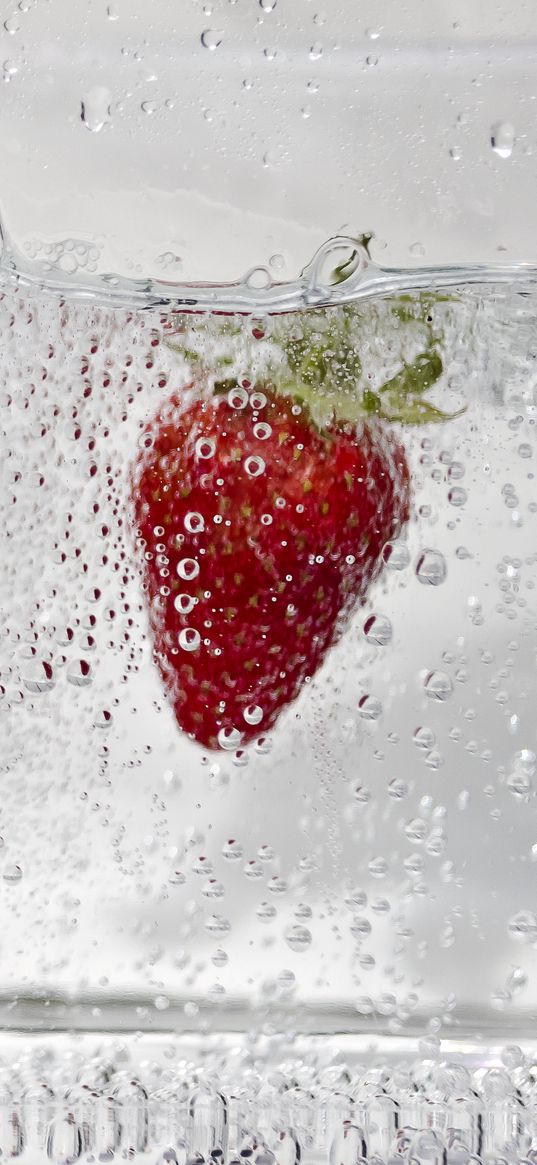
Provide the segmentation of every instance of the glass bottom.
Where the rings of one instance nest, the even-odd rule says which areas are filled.
[[[253,1162],[257,1165],[298,1165],[299,1161],[354,1165],[366,1160],[395,1165],[401,1161],[460,1165],[470,1161],[533,1161],[536,1144],[537,1044],[526,1040],[439,1040],[431,1031],[419,1038],[366,1035],[310,1036],[270,1032],[248,1035],[213,1030],[206,1033],[50,1032],[38,1034],[12,1029],[0,1037],[0,1156],[31,1163],[103,1162],[117,1160],[142,1160],[153,1165],[201,1165],[205,1162]]]

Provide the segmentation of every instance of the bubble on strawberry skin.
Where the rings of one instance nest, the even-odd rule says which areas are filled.
[[[242,741],[242,735],[240,731],[234,727],[228,728],[221,728],[218,733],[218,743],[221,748],[227,751],[235,751],[240,745]]]
[[[243,716],[247,724],[254,726],[259,724],[263,717],[263,709],[258,705],[250,705],[244,709]]]
[[[178,638],[179,646],[184,650],[188,652],[196,651],[199,647],[201,642],[201,637],[199,632],[193,628],[183,628],[180,632]]]
[[[203,460],[207,460],[213,457],[216,447],[214,439],[209,437],[199,437],[195,444],[195,453],[197,458]]]
[[[188,581],[195,579],[199,573],[199,564],[195,559],[189,558],[185,558],[180,560],[177,566],[177,573],[183,580]]]
[[[265,463],[262,457],[254,455],[246,458],[244,464],[245,471],[249,476],[254,478],[262,475],[265,469]]]

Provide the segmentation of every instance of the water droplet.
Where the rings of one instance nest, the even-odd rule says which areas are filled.
[[[369,67],[374,67],[378,65],[379,61],[379,57],[375,54],[368,54],[366,57],[366,65]]]
[[[149,100],[144,100],[141,104],[141,111],[147,115],[151,115],[157,111],[158,107],[158,102]]]
[[[512,971],[509,975],[506,981],[506,987],[511,995],[516,995],[524,991],[528,984],[528,974],[520,967],[514,967]]]
[[[227,751],[233,751],[240,746],[242,739],[242,734],[237,728],[232,727],[230,728],[222,728],[218,733],[218,743],[221,748]]]
[[[425,255],[425,249],[424,245],[420,242],[416,242],[410,245],[409,250],[412,255],[422,257]]]
[[[419,582],[425,585],[437,586],[445,581],[447,572],[447,565],[444,556],[438,551],[431,549],[424,549],[420,554],[416,563],[415,572]]]
[[[285,259],[283,255],[279,253],[276,253],[269,257],[269,265],[273,270],[280,271],[284,268],[285,264]]]
[[[201,35],[201,44],[210,51],[216,50],[222,42],[222,32],[214,29],[205,29]]]
[[[3,876],[3,880],[8,883],[14,884],[18,882],[22,879],[23,873],[22,868],[17,863],[12,863],[4,867]]]
[[[533,449],[530,443],[521,443],[518,447],[517,451],[520,457],[524,459],[528,459],[532,457],[533,453]]]
[[[110,728],[113,723],[113,717],[111,712],[107,709],[101,709],[96,716],[94,722],[96,727],[105,730]]]
[[[193,628],[183,628],[180,632],[178,638],[179,646],[184,650],[188,652],[196,651],[199,647],[201,642],[201,637],[199,632]]]
[[[112,95],[108,89],[102,86],[95,86],[85,95],[81,101],[81,119],[86,128],[93,133],[100,132],[105,125],[110,122],[110,107],[112,99]]]
[[[497,122],[491,127],[490,136],[490,144],[494,152],[502,159],[508,159],[512,155],[515,143],[515,133],[513,125],[508,122]]]
[[[424,688],[427,696],[432,700],[442,702],[446,700],[451,696],[453,689],[453,684],[448,674],[442,671],[434,671],[428,673],[424,681]]]
[[[245,459],[244,464],[245,471],[249,476],[254,478],[260,476],[265,471],[265,462],[260,456],[250,456]]]
[[[229,839],[222,848],[222,855],[226,860],[237,861],[243,857],[243,848],[239,842],[235,839]]]
[[[414,843],[420,843],[425,839],[428,829],[427,823],[422,818],[414,818],[405,824],[404,831],[407,838]]]
[[[67,678],[69,682],[75,686],[80,687],[88,686],[92,681],[92,670],[90,664],[84,659],[80,659],[73,662],[69,667],[67,673]]]
[[[185,558],[180,560],[177,566],[177,574],[184,580],[192,580],[198,576],[200,568],[198,562],[192,558]]]
[[[460,160],[462,157],[462,148],[458,145],[454,145],[449,149],[449,154],[452,159],[456,161]]]
[[[302,953],[306,951],[311,944],[312,938],[311,932],[304,926],[296,924],[288,927],[285,933],[285,939],[288,946],[296,953]]]
[[[259,0],[259,4],[261,8],[264,12],[272,12],[275,8],[278,0]]]
[[[309,57],[312,61],[316,61],[322,57],[323,49],[321,42],[317,41],[312,44],[309,53]]]
[[[381,614],[371,614],[366,620],[363,627],[364,635],[368,642],[380,646],[385,646],[390,643],[392,636],[392,625],[388,617]]]

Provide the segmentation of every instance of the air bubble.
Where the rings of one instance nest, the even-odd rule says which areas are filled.
[[[178,638],[179,646],[184,650],[188,652],[196,651],[199,647],[201,642],[201,637],[199,632],[193,628],[183,628],[180,632]]]
[[[233,751],[240,746],[242,739],[242,734],[238,729],[234,727],[220,729],[218,733],[218,743],[221,748],[227,751]]]
[[[261,457],[253,455],[246,458],[244,462],[244,467],[246,472],[250,477],[255,478],[263,474],[265,467],[265,462]]]
[[[426,695],[432,700],[439,702],[445,701],[451,696],[453,689],[453,684],[449,676],[444,671],[434,671],[428,673],[424,681],[424,687]]]
[[[259,724],[263,717],[263,711],[261,707],[257,705],[250,705],[244,709],[243,716],[247,724],[255,726]]]
[[[515,143],[515,133],[513,125],[508,122],[497,122],[491,127],[490,136],[490,144],[494,152],[502,159],[508,159],[512,155]]]
[[[205,524],[203,516],[198,512],[190,512],[186,514],[184,521],[185,527],[190,533],[198,533],[203,532],[205,528]]]
[[[174,606],[177,611],[182,614],[189,614],[195,606],[197,601],[196,599],[184,593],[179,593],[174,600]]]
[[[110,107],[112,99],[112,95],[107,88],[100,86],[94,86],[81,101],[80,110],[80,117],[85,127],[90,131],[95,133],[100,132],[103,128],[110,120]]]
[[[408,565],[410,560],[410,556],[407,544],[401,540],[398,540],[386,543],[383,549],[383,556],[386,567],[391,570],[398,571],[405,569]]]
[[[67,672],[67,678],[70,683],[77,687],[82,687],[90,685],[93,677],[91,667],[87,661],[83,659],[79,659],[70,665]]]
[[[308,949],[311,944],[312,938],[311,932],[304,926],[298,924],[288,927],[285,933],[285,940],[290,949],[296,953],[303,953]]]
[[[216,50],[222,44],[222,32],[214,29],[205,29],[201,35],[201,44],[210,51]]]
[[[228,392],[227,399],[230,406],[234,409],[240,409],[245,407],[248,402],[248,394],[245,389],[238,387],[234,387]]]
[[[462,487],[454,487],[448,491],[448,498],[449,504],[455,507],[463,507],[467,500],[467,491]]]
[[[199,564],[195,559],[189,558],[181,559],[177,566],[177,574],[184,580],[189,581],[195,579],[199,574]]]
[[[23,678],[25,687],[33,694],[39,694],[47,692],[53,689],[55,685],[54,673],[51,664],[45,660],[34,660],[31,664],[27,665],[26,671]]]
[[[198,459],[206,460],[210,459],[214,455],[216,446],[213,438],[201,437],[195,442],[195,454]]]
[[[380,646],[385,646],[390,643],[393,634],[392,625],[389,618],[381,614],[371,614],[365,622],[363,627],[364,635],[368,642]]]
[[[415,572],[419,582],[425,585],[437,586],[445,581],[447,573],[447,565],[444,556],[438,551],[431,549],[424,549],[420,554],[416,563]]]

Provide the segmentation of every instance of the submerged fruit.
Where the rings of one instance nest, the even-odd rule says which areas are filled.
[[[226,393],[187,403],[178,394],[170,398],[146,429],[132,474],[132,498],[139,543],[143,550],[143,573],[156,661],[180,728],[207,748],[235,748],[271,728],[284,708],[298,695],[307,678],[313,676],[382,566],[382,546],[399,533],[409,514],[410,479],[404,449],[375,418],[352,425],[334,422],[322,432],[315,426],[306,406],[263,385],[249,393],[235,385]]]

